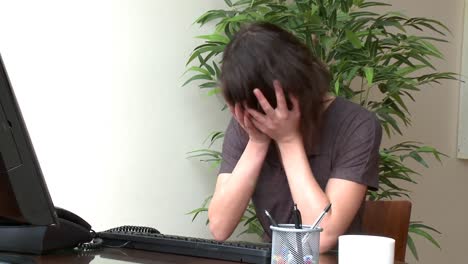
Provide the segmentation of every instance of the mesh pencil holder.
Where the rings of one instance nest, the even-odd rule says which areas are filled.
[[[278,227],[270,226],[272,233],[272,249],[271,264],[319,264],[319,258],[320,232],[324,229],[320,228],[311,229],[312,227],[304,224],[301,229],[295,229],[294,224],[280,224]]]

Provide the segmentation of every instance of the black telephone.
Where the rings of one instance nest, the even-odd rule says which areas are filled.
[[[82,250],[90,250],[98,248],[102,245],[102,239],[96,237],[95,233],[92,229],[91,225],[83,219],[77,215],[65,209],[56,207],[56,212],[59,222],[65,222],[73,223],[81,229],[80,233],[88,235],[92,235],[86,240],[81,240],[76,246],[77,249]]]
[[[92,229],[90,224],[83,219],[77,215],[71,212],[61,208],[56,207],[56,211],[60,224],[63,225],[68,226],[72,225],[76,228],[80,230],[78,233],[75,229],[74,234],[76,235],[83,234],[83,238],[73,240],[75,244],[75,248],[82,251],[86,251],[95,249],[100,248],[103,244],[103,240],[97,236],[95,232]],[[115,233],[126,232],[138,233],[155,234],[161,234],[157,229],[151,227],[139,226],[135,226],[125,225],[108,230],[107,232]]]
[[[88,250],[97,248],[102,244],[102,240],[96,237],[95,232],[91,229],[91,225],[75,214],[66,210],[60,208],[56,208],[56,212],[58,217],[58,222],[56,225],[42,226],[17,225],[1,226],[1,232],[2,236],[0,240],[0,247],[1,251],[24,253],[39,254],[54,250],[69,248],[77,248],[83,250]]]
[[[88,255],[89,251],[101,247],[103,242],[101,238],[97,238],[89,223],[77,215],[64,209],[55,207],[59,225],[47,227],[23,226],[16,227],[12,226],[8,227],[19,237],[13,237],[8,241],[10,248],[6,248],[7,251],[22,253],[27,253],[40,254],[52,250],[66,248],[74,248],[80,251],[80,263],[90,263],[94,258],[93,254]],[[37,263],[33,256],[11,254],[0,251],[0,263],[20,264],[33,264]],[[29,237],[24,232],[30,232]]]
[[[91,225],[83,219],[77,215],[69,211],[62,208],[56,207],[56,213],[58,218],[64,220],[71,222],[83,228],[88,232],[92,231],[91,230]]]
[[[0,244],[0,251],[21,253],[38,254],[42,254],[50,251],[62,249],[76,249],[82,251],[89,251],[103,246],[103,241],[92,229],[91,225],[76,214],[61,208],[55,208],[58,219],[57,225],[41,226],[18,225],[0,226],[1,231]],[[106,231],[118,233],[121,232],[144,233],[161,233],[156,229],[148,227],[132,226],[122,226]]]
[[[56,212],[60,222],[66,221],[77,225],[81,227],[83,232],[91,233],[92,237],[87,240],[89,241],[79,243],[76,248],[83,251],[92,250],[100,247],[103,245],[103,241],[101,238],[97,237],[95,233],[92,229],[90,224],[77,215],[71,212],[61,208],[56,208]],[[107,230],[106,232],[113,233],[125,233],[132,232],[130,233],[157,234],[161,233],[156,229],[151,227],[141,226],[134,226],[126,225]]]

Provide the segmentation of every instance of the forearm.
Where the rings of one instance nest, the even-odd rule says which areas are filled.
[[[302,141],[293,141],[282,144],[278,144],[280,151],[283,164],[287,177],[293,199],[301,212],[303,224],[311,225],[322,212],[325,207],[332,201],[321,188],[315,178],[303,145]],[[320,225],[325,228],[321,235],[321,251],[326,251],[333,247],[336,242],[336,230],[333,226],[333,210],[327,214]]]
[[[330,202],[326,194],[321,188],[315,179],[307,156],[302,141],[298,140],[285,143],[278,144],[281,155],[282,162],[285,170],[293,199],[301,211],[304,224],[311,224],[321,212]]]
[[[263,163],[268,150],[268,144],[261,144],[249,141],[242,155],[232,173],[224,179],[218,180],[216,189],[209,207],[208,215],[210,222],[210,229],[216,240],[225,240],[230,236],[239,222],[247,207],[252,195]]]
[[[298,140],[282,144],[278,144],[293,198],[298,205],[302,215],[304,224],[312,224],[326,206],[332,202],[332,208],[319,225],[324,228],[321,234],[320,251],[323,252],[330,250],[336,244],[338,237],[344,233],[354,218],[365,196],[367,186],[354,182],[346,180],[334,178],[329,179],[325,191],[322,190],[316,180],[311,169],[302,141]]]

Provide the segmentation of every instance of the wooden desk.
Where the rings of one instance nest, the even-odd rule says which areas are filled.
[[[93,252],[85,253],[78,253],[71,251],[65,251],[43,256],[22,256],[7,254],[0,254],[0,263],[4,263],[1,261],[8,261],[5,263],[20,264],[85,264],[104,264],[115,263],[123,264],[127,263],[150,264],[220,264],[232,264],[238,262],[233,262],[216,260],[176,255],[159,253],[128,249],[115,249],[105,248]],[[320,256],[320,264],[337,264],[338,260],[337,256],[324,254]],[[403,264],[400,262],[395,262],[395,264]]]

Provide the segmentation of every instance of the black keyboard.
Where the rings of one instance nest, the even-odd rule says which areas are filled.
[[[145,232],[130,230],[123,228],[115,228],[107,231],[98,233],[98,236],[104,240],[104,245],[115,247],[122,247],[150,251],[183,255],[224,260],[248,263],[270,263],[271,257],[271,244],[263,243],[237,242],[219,242],[214,240],[161,234],[154,232]]]

